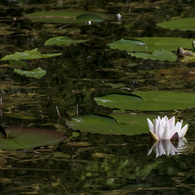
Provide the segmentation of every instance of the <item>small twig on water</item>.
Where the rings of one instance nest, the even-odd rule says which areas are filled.
[[[56,106],[56,110],[59,117],[62,118],[59,111],[58,106]]]

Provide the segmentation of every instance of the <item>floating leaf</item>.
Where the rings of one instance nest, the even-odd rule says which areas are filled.
[[[31,149],[37,147],[48,145],[55,145],[64,140],[65,138],[66,137],[62,134],[54,131],[43,129],[32,128],[14,127],[10,127],[5,129],[7,136],[7,138],[0,136],[0,149]]]
[[[83,116],[78,118],[74,118],[70,121],[67,121],[67,123],[68,127],[72,129],[77,130],[84,132],[96,133],[100,134],[104,134],[125,135],[132,135],[139,134],[148,133],[148,129],[146,121],[147,117],[148,118],[152,119],[156,117],[154,115],[134,114],[129,114],[125,113],[127,114],[113,114],[110,116],[106,116],[94,115],[94,114]]]
[[[124,39],[117,40],[113,42],[108,44],[112,49],[116,49],[129,51],[140,52],[153,52],[156,50],[176,51],[179,47],[190,48],[192,47],[192,42],[194,39],[179,38],[171,37],[140,37],[140,38]]]
[[[98,22],[100,22],[104,20],[104,19],[108,17],[104,14],[92,13],[77,11],[72,11],[66,12],[62,11],[50,12],[46,12],[42,11],[44,12],[36,12],[29,14],[27,14],[24,16],[34,21],[40,22],[51,23],[81,23],[89,21]]]
[[[33,59],[48,58],[58,56],[62,54],[63,53],[58,53],[46,54],[42,54],[36,49],[38,48],[34,49],[29,51],[27,50],[23,52],[16,52],[13,54],[7,55],[0,59],[3,61],[8,60],[14,60],[29,59]]]
[[[167,28],[172,30],[177,29],[184,31],[195,31],[195,17],[191,17],[193,18],[187,18],[177,19],[161,22],[163,23],[158,23],[157,25],[163,28]]]
[[[143,101],[143,99],[142,98],[131,93],[112,93],[114,94],[110,93],[112,94],[108,94],[104,96],[99,97],[95,97],[95,100],[100,106],[102,101],[102,105],[106,104],[107,105],[111,105],[106,107],[112,107],[113,103],[117,105],[117,108],[122,108],[122,109],[126,108],[123,106],[126,104],[128,105],[129,102],[134,103]]]
[[[141,98],[139,99],[138,100],[136,96],[131,96],[131,93],[127,94],[118,94],[112,93],[114,94],[109,94],[99,97],[95,97],[94,99],[98,105],[101,105],[106,107],[122,109],[134,110],[153,111],[169,110],[180,109],[185,109],[191,107],[195,107],[195,94],[191,93],[182,92],[160,91],[138,91],[132,94],[136,95]]]
[[[135,48],[139,47],[138,48],[140,47],[143,50],[144,47],[145,49],[146,45],[143,41],[141,41],[134,39],[119,39],[113,42],[108,44],[109,47],[113,49],[125,50],[130,51],[137,51],[133,48],[137,47]]]
[[[87,22],[89,21],[94,22],[102,22],[105,20],[103,18],[95,14],[89,13],[84,13],[86,14],[82,14],[76,17],[75,19],[76,21]]]
[[[40,67],[36,68],[38,69],[28,70],[24,71],[26,70],[14,69],[14,73],[15,72],[21,75],[25,75],[27,77],[32,77],[38,79],[39,79],[46,75],[46,70],[45,70]]]
[[[164,50],[158,51],[160,50],[155,50],[152,54],[142,53],[132,53],[128,52],[128,54],[131,54],[129,55],[134,56],[138,58],[149,59],[153,60],[168,61],[175,61],[177,60],[177,56],[173,53],[169,51]]]
[[[84,42],[87,40],[74,40],[67,36],[57,36],[59,37],[54,37],[47,40],[44,44],[45,46],[56,45],[69,45],[71,44]]]

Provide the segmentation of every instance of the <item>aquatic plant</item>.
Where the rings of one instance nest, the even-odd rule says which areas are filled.
[[[149,128],[149,130],[151,137],[155,140],[171,140],[177,138],[177,139],[180,138],[184,137],[188,129],[189,125],[187,123],[182,129],[182,126],[183,120],[179,122],[175,123],[175,116],[174,116],[170,119],[169,120],[167,116],[162,117],[162,119],[158,116],[159,117],[152,122],[150,119],[147,119]]]

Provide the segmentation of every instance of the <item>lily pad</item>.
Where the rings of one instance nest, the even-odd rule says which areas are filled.
[[[154,115],[134,114],[129,114],[125,113],[127,114],[113,114],[109,116],[98,115],[92,114],[76,118],[74,118],[70,121],[67,121],[67,123],[68,127],[74,130],[78,130],[82,132],[86,132],[102,134],[124,135],[132,135],[139,134],[148,133],[148,129],[146,121],[147,121],[147,117],[148,118],[152,119],[156,117]]]
[[[195,107],[195,94],[191,93],[183,92],[161,91],[138,91],[134,93],[132,97],[132,93],[126,94],[121,93],[121,94],[117,93],[109,94],[99,97],[95,97],[94,99],[98,105],[99,105],[112,108],[123,109],[132,110],[153,111],[173,110],[176,109],[185,109],[191,107]],[[139,97],[141,98],[136,98]]]
[[[102,22],[105,20],[103,18],[95,14],[87,13],[83,14],[82,14],[76,17],[75,20],[78,21],[85,22],[89,21],[94,22]]]
[[[45,70],[40,67],[36,68],[38,69],[28,70],[26,70],[14,69],[14,72],[19,73],[17,74],[23,75],[27,77],[31,77],[34,78],[39,79],[46,75],[46,70]]]
[[[23,52],[16,52],[13,54],[7,55],[0,59],[3,61],[8,60],[17,60],[26,59],[30,60],[33,59],[48,58],[58,56],[62,54],[63,53],[54,53],[46,54],[42,54],[36,49],[38,48],[31,50],[30,51],[26,50]]]
[[[5,129],[7,136],[6,138],[3,134],[0,134],[0,149],[31,149],[37,147],[48,145],[55,145],[59,143],[65,139],[65,136],[62,134],[51,130],[32,128],[14,127],[10,127]]]
[[[107,44],[110,48],[115,49],[123,50],[132,51],[136,51],[135,48],[139,48],[140,47],[143,51],[143,47],[144,48],[147,46],[145,42],[139,40],[133,39],[119,39],[117,40],[112,42],[108,44]]]
[[[43,12],[35,12],[30,14],[26,14],[25,17],[34,21],[40,22],[51,23],[64,23],[62,24],[71,23],[82,23],[90,21],[95,22],[100,22],[104,21],[105,17],[106,18],[108,17],[104,14],[92,13],[77,11],[66,11],[68,12],[61,11],[51,12],[47,12],[41,11]]]
[[[87,40],[74,40],[67,36],[57,36],[59,37],[54,37],[47,40],[44,44],[45,46],[56,45],[69,45],[71,44],[84,42]]]
[[[148,53],[153,52],[156,50],[176,51],[179,47],[190,48],[192,47],[192,42],[194,39],[181,38],[169,37],[141,37],[141,38],[121,39],[120,39],[108,44],[109,47],[113,49],[125,50],[127,51],[142,52],[146,52]]]
[[[154,60],[165,61],[173,61],[173,62],[177,60],[177,56],[173,53],[169,51],[164,50],[158,51],[160,50],[155,50],[152,54],[142,53],[132,53],[128,52],[128,54],[130,54],[132,56],[139,58]]]
[[[195,17],[191,17],[193,18],[184,18],[171,20],[162,22],[163,23],[158,23],[157,25],[163,28],[167,28],[172,30],[177,29],[184,31],[195,31]]]

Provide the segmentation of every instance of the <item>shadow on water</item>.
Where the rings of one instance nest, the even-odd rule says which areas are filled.
[[[184,110],[156,112],[156,114],[164,114],[175,115],[186,120],[191,125],[187,137],[188,143],[186,148],[177,155],[162,155],[157,158],[154,150],[149,156],[150,146],[150,139],[148,134],[130,136],[120,135],[103,135],[74,131],[66,127],[66,119],[94,112],[112,113],[112,109],[101,107],[94,102],[93,97],[105,92],[114,91],[157,90],[177,90],[194,92],[194,76],[186,76],[188,71],[193,69],[193,64],[183,64],[179,62],[166,62],[146,60],[129,56],[126,51],[112,50],[106,44],[120,38],[131,37],[146,37],[163,36],[189,38],[194,38],[194,31],[166,30],[156,26],[156,23],[175,17],[194,17],[194,1],[188,1],[122,1],[88,1],[84,0],[68,1],[63,0],[57,1],[52,0],[42,1],[2,0],[0,4],[0,39],[1,57],[16,52],[38,48],[41,53],[62,53],[61,56],[51,58],[32,60],[23,60],[29,64],[13,65],[6,61],[1,61],[0,69],[1,73],[0,82],[2,102],[0,109],[1,116],[0,121],[3,126],[22,126],[27,127],[32,126],[43,128],[53,129],[66,135],[67,139],[57,146],[49,146],[37,148],[30,150],[0,150],[0,190],[2,194],[148,194],[194,194],[195,190],[194,159],[194,122],[195,113],[193,108]],[[91,25],[81,24],[44,23],[32,21],[24,17],[25,14],[44,10],[48,11],[65,10],[71,9],[109,14],[111,19],[101,23],[95,23]],[[65,35],[77,39],[88,39],[88,41],[79,44],[55,46],[44,46],[44,42],[52,37]],[[39,80],[14,73],[14,68],[27,69],[33,69],[40,67],[47,71],[46,75]],[[122,16],[122,21],[117,21],[114,16],[119,12]]]

